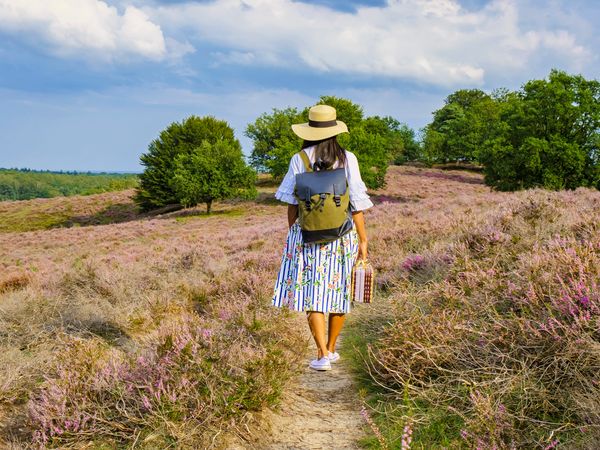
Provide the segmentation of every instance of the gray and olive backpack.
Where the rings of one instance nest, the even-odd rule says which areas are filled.
[[[333,241],[351,231],[353,224],[350,206],[348,185],[344,168],[314,171],[306,152],[302,151],[299,152],[306,168],[306,172],[297,174],[294,195],[298,202],[299,222],[302,232],[303,242],[308,243],[323,243]]]

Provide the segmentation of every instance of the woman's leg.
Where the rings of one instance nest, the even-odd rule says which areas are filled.
[[[337,339],[343,326],[345,319],[345,314],[341,313],[329,313],[329,319],[328,336],[327,347],[328,351],[334,353]]]
[[[325,339],[325,323],[324,314],[320,312],[312,311],[308,311],[307,316],[310,329],[316,343],[318,351],[318,357],[319,359],[327,355],[327,347]]]

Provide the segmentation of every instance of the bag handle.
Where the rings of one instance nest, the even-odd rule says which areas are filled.
[[[313,170],[309,159],[308,156],[304,150],[299,151],[301,158],[303,161],[305,167],[308,172],[312,172]]]

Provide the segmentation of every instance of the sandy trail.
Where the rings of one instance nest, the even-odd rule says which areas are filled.
[[[286,389],[278,409],[266,411],[262,417],[263,425],[267,429],[262,432],[262,437],[252,444],[248,442],[227,446],[230,449],[291,450],[320,449],[358,449],[357,441],[364,435],[364,422],[360,414],[360,402],[357,395],[357,389],[350,373],[344,362],[342,357],[338,362],[333,364],[330,371],[318,372],[308,368],[309,357],[307,357],[305,369],[293,384]]]

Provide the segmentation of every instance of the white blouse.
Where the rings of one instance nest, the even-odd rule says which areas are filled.
[[[374,206],[367,193],[367,188],[361,177],[358,162],[356,157],[351,151],[345,150],[347,161],[345,169],[347,181],[349,186],[350,206],[352,211],[361,211]],[[295,175],[306,171],[304,164],[299,154],[297,153],[291,158],[288,171],[275,194],[275,198],[287,203],[294,204],[298,203],[294,196],[295,180]],[[315,146],[304,149],[308,156],[312,164],[314,160]],[[336,161],[333,166],[334,169],[339,166],[339,161]]]

